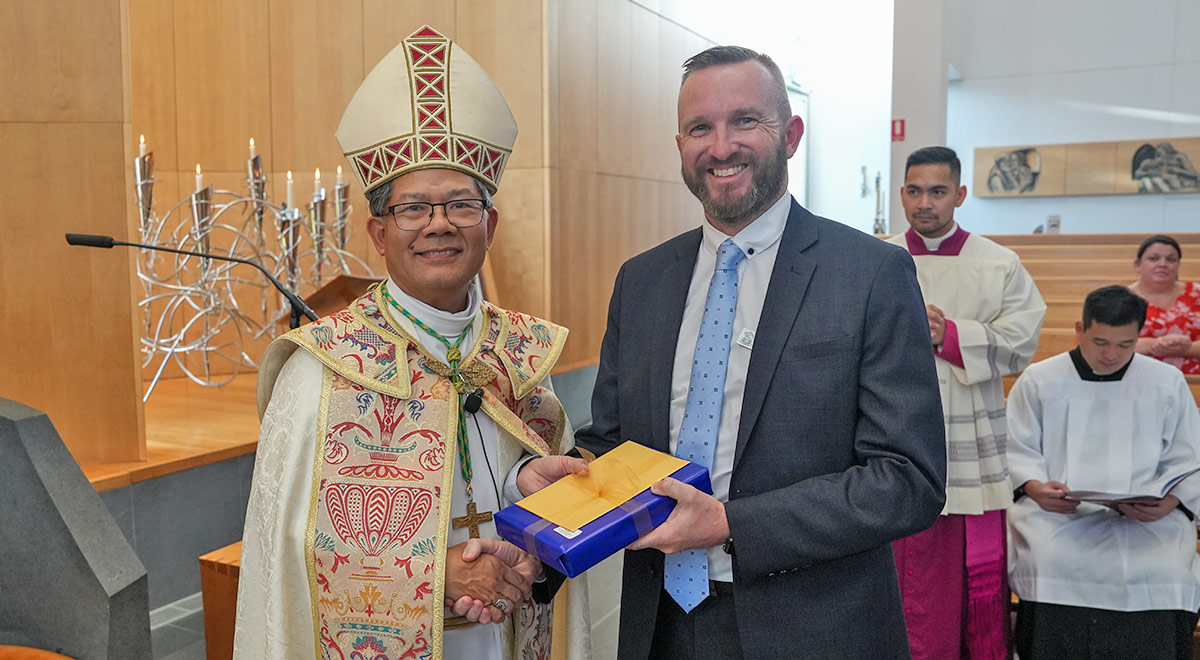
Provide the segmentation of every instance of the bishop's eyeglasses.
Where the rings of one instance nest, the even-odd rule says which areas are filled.
[[[474,226],[482,222],[488,205],[484,199],[456,199],[441,203],[434,203],[411,201],[390,206],[387,212],[398,229],[409,231],[419,231],[429,226],[432,222],[435,208],[441,206],[448,221],[455,227],[466,228]]]

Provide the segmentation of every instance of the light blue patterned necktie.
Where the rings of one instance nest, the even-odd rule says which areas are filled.
[[[684,415],[675,452],[677,456],[711,470],[717,444],[725,382],[736,308],[738,279],[737,267],[746,256],[731,239],[726,239],[719,248],[697,340]],[[665,556],[664,587],[685,612],[690,612],[709,595],[707,550],[699,548]]]

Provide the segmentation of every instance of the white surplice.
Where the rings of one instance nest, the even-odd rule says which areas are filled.
[[[1012,490],[1004,455],[1007,432],[1004,416],[1003,377],[1021,371],[1033,358],[1046,307],[1034,283],[1015,252],[981,236],[970,233],[957,255],[918,254],[913,257],[924,302],[938,306],[954,324],[963,367],[940,357],[935,360],[939,380],[947,443],[947,499],[944,514],[979,514],[1008,507]],[[887,241],[909,249],[905,234],[898,234]]]
[[[317,422],[324,366],[305,349],[294,350],[280,371],[262,421],[251,494],[244,531],[242,561],[240,570],[234,658],[240,660],[311,658],[316,656],[313,609],[304,551],[313,478],[312,460],[316,453]],[[483,413],[467,416],[467,429],[472,460],[474,500],[479,511],[494,511],[521,498],[516,482],[517,469],[530,455]],[[464,350],[476,341],[481,325],[478,314],[481,302],[477,280],[472,286],[467,309],[453,314],[434,309],[407,295],[389,278],[388,289],[397,302],[443,336],[454,338],[465,329]],[[444,632],[442,656],[446,659],[502,660],[509,635],[504,634],[508,622],[498,625],[478,625]],[[582,660],[592,657],[586,581],[573,580],[568,600],[569,658]],[[382,307],[390,323],[404,329],[432,356],[445,363],[448,348],[392,308]],[[455,470],[450,517],[466,515],[465,484],[456,461],[445,468]],[[467,528],[449,529],[448,547],[469,539]],[[498,538],[493,521],[479,524],[480,536]],[[568,423],[563,440],[569,448],[573,435]],[[552,390],[548,377],[543,385]]]
[[[1174,471],[1200,466],[1200,413],[1179,369],[1137,354],[1120,380],[1104,382],[1082,380],[1068,352],[1026,368],[1010,393],[1008,405],[1009,437],[1008,460],[1014,483],[1057,480],[1071,489],[1107,492],[1135,492]],[[1020,598],[1037,602],[1121,611],[1164,610],[1196,611],[1200,606],[1200,559],[1196,554],[1196,526],[1179,508],[1158,521],[1146,523],[1128,518],[1103,505],[1085,502],[1071,515],[1046,512],[1031,497],[1023,497],[1007,511],[1010,528],[1009,583]],[[1190,476],[1172,491],[1191,512],[1200,511],[1200,478]]]

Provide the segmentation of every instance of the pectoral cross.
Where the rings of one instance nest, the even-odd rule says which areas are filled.
[[[492,512],[488,511],[477,513],[475,502],[469,501],[467,504],[467,514],[461,517],[452,519],[452,525],[456,530],[465,527],[469,528],[469,538],[480,538],[478,527],[481,524],[492,520]]]

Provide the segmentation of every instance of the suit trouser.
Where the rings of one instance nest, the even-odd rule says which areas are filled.
[[[655,629],[651,646],[650,660],[741,660],[743,656],[738,635],[733,584],[725,582],[710,582],[710,595],[689,613],[685,613],[666,591],[660,593]]]

